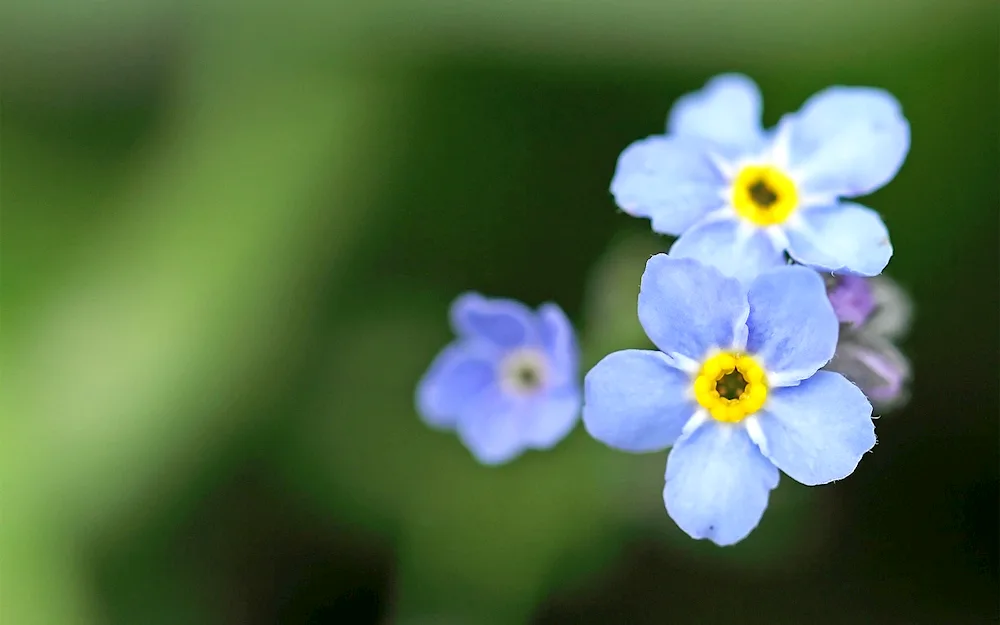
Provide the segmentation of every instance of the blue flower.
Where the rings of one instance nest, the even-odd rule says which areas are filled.
[[[910,131],[897,100],[882,89],[833,86],[809,98],[798,112],[784,116],[775,129],[761,129],[761,97],[756,85],[746,76],[727,74],[711,79],[701,91],[680,97],[669,114],[667,135],[656,135],[633,143],[620,155],[610,189],[619,207],[631,216],[650,218],[654,232],[679,236],[670,251],[670,256],[695,258],[747,283],[763,270],[785,263],[784,252],[800,263],[822,270],[870,276],[879,274],[893,254],[886,227],[877,213],[862,205],[841,200],[871,193],[889,182],[899,170],[909,149]]]
[[[575,426],[580,412],[579,358],[577,342],[571,324],[562,310],[553,303],[543,304],[536,313],[517,301],[487,298],[475,293],[467,293],[457,298],[451,306],[450,321],[457,338],[438,355],[418,385],[416,396],[417,409],[427,425],[440,429],[455,430],[464,444],[481,463],[491,466],[508,462],[527,449],[549,449],[563,439]]]
[[[728,546],[741,541],[758,525],[781,471],[807,486],[826,483],[849,476],[876,442],[871,405],[859,389],[837,373],[819,370],[833,357],[838,337],[838,324],[819,274],[805,267],[785,266],[762,273],[747,289],[740,282],[692,259],[676,259],[660,253],[649,260],[639,286],[638,315],[644,330],[660,351],[626,350],[608,355],[585,376],[583,418],[587,432],[607,445],[628,452],[652,452],[672,446],[666,466],[665,505],[670,516],[690,536]]]

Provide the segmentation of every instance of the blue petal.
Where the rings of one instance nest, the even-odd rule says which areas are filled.
[[[900,169],[909,149],[910,130],[899,103],[893,96],[880,89],[856,87],[831,87],[811,97],[796,114],[789,117],[789,158],[804,191],[850,197],[868,194],[889,182]]]
[[[839,325],[836,315],[828,298],[823,280],[818,273],[805,267],[789,266],[763,273],[751,286],[749,292],[750,312],[747,324],[748,332],[747,350],[761,361],[767,371],[782,377],[780,385],[796,382],[812,375],[833,358],[837,345]]]
[[[674,235],[681,233],[712,210],[723,206],[721,191],[726,183],[714,164],[710,161],[704,142],[654,136],[633,143],[620,155],[610,189],[618,206],[631,216],[651,218],[651,227],[656,232]]]
[[[457,432],[460,439],[478,461],[485,465],[499,465],[510,461],[522,453],[527,446],[523,439],[524,424],[532,417],[524,409],[527,403],[512,400],[499,392],[487,392],[479,397],[476,402],[467,406],[457,423]]]
[[[745,290],[737,280],[725,277],[716,269],[693,260],[672,258],[664,254],[657,254],[648,260],[642,276],[638,301],[638,318],[647,335],[660,350],[670,355],[678,354],[699,361],[712,349],[728,349],[746,340],[746,321],[749,311]]]
[[[549,376],[550,383],[557,386],[572,383],[576,385],[579,367],[579,349],[576,337],[571,323],[559,306],[553,303],[548,303],[541,306],[538,313],[539,328],[538,332],[542,346],[548,355],[550,367]]]
[[[705,138],[721,145],[741,147],[750,151],[760,145],[763,135],[761,124],[762,101],[758,87],[750,78],[737,74],[722,74],[708,81],[702,90],[684,95],[677,100],[668,117],[668,131],[673,135]]]
[[[680,528],[695,539],[708,539],[721,546],[732,545],[744,539],[758,524],[768,504],[769,492],[778,485],[779,472],[771,462],[764,457],[743,427],[710,421],[679,440],[670,453],[667,464],[664,497],[667,511]]]
[[[660,450],[672,445],[680,435],[684,426],[696,412],[696,407],[688,397],[692,382],[689,376],[672,366],[664,355],[656,351],[640,350],[626,350],[610,354],[601,360],[585,377],[584,425],[592,437],[612,447],[629,452],[646,452]]]
[[[484,339],[501,348],[513,348],[537,340],[535,329],[533,312],[526,306],[514,300],[487,298],[477,293],[465,293],[454,301],[451,308],[451,320],[455,332],[463,337]]]
[[[572,431],[580,416],[581,399],[578,387],[565,387],[540,397],[532,407],[530,416],[524,425],[523,438],[526,445],[539,450],[551,449]]]
[[[736,278],[747,285],[762,272],[772,268],[785,265],[784,250],[776,248],[765,232],[758,228],[746,230],[746,226],[736,219],[706,221],[697,225],[684,233],[673,245],[670,250],[670,256],[677,258],[691,258],[717,268],[725,275]]]
[[[845,478],[854,472],[862,456],[873,448],[876,442],[871,405],[859,389],[837,373],[821,371],[797,386],[777,389],[769,397],[764,410],[757,417],[764,440],[761,448],[777,467],[794,479],[806,485],[818,485]]]
[[[823,271],[850,273],[866,276],[878,275],[888,263],[893,251],[886,227],[877,213],[863,206],[845,202],[833,206],[813,207],[801,210],[798,214],[800,223],[786,228],[789,244],[788,254],[796,261]]]
[[[490,355],[465,342],[455,342],[445,348],[435,359],[417,386],[416,401],[418,411],[425,422],[435,427],[444,428],[452,428],[458,417],[467,406],[483,393],[494,386],[496,379],[495,364]]]

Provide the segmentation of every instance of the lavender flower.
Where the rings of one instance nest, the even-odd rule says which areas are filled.
[[[884,413],[901,406],[909,399],[908,384],[912,375],[910,362],[895,344],[904,337],[909,328],[913,305],[904,290],[891,279],[884,275],[873,278],[826,275],[827,292],[841,325],[837,349],[834,357],[824,369],[840,373],[861,388],[877,410]]]

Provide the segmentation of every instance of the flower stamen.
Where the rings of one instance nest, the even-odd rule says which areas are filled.
[[[734,208],[740,216],[759,226],[765,226],[783,223],[794,211],[798,205],[798,193],[794,183],[787,175],[772,166],[749,165],[742,168],[734,180],[732,191]]]
[[[506,393],[516,395],[530,395],[541,389],[547,381],[547,364],[545,356],[539,350],[523,348],[512,352],[505,357],[500,366],[500,381],[501,387]]]
[[[763,369],[753,358],[748,355],[728,352],[724,352],[706,359],[693,383],[695,398],[717,421],[736,423],[761,409],[766,399],[768,388]]]

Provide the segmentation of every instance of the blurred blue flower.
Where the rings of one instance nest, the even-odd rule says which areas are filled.
[[[820,370],[833,356],[838,337],[838,324],[819,274],[804,267],[785,266],[764,272],[748,287],[697,261],[659,254],[649,259],[639,287],[638,316],[644,330],[660,351],[626,350],[609,354],[585,376],[583,417],[585,427],[593,437],[614,448],[630,452],[650,452],[673,446],[667,462],[664,496],[667,512],[688,535],[723,545],[738,543],[758,525],[781,471],[805,485],[823,484],[849,476],[876,442],[871,405],[860,390],[839,374]]]
[[[543,304],[536,312],[513,300],[487,298],[477,293],[466,293],[457,298],[451,306],[450,321],[457,338],[438,355],[418,385],[416,396],[417,409],[427,425],[440,429],[455,430],[464,444],[481,463],[491,465],[506,463],[528,449],[549,449],[563,439],[575,426],[580,412],[579,357],[577,341],[570,321],[557,304]]]
[[[709,81],[701,91],[681,96],[669,114],[667,135],[656,135],[633,143],[620,155],[610,189],[619,207],[631,216],[650,218],[654,232],[679,236],[670,251],[671,256],[695,258],[747,283],[763,270],[785,263],[784,251],[796,261],[818,269],[870,276],[880,274],[893,253],[885,224],[872,209],[840,199],[865,195],[889,183],[901,166],[909,149],[910,129],[897,100],[882,89],[833,86],[809,98],[798,112],[785,115],[774,130],[761,128],[761,97],[757,86],[746,76],[725,73]]]

